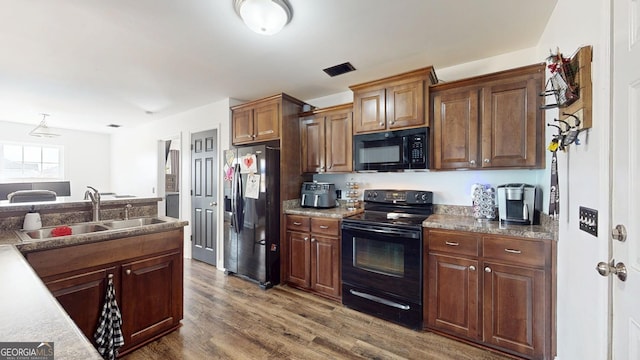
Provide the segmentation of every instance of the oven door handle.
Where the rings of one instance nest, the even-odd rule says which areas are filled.
[[[421,236],[420,232],[413,231],[409,230],[403,230],[390,228],[386,227],[368,226],[365,227],[361,226],[355,226],[348,224],[342,223],[342,229],[361,231],[368,232],[372,232],[401,237],[410,238],[420,238]]]
[[[402,304],[385,299],[369,294],[357,291],[350,289],[350,293],[356,296],[360,297],[379,303],[396,308],[403,310],[410,310],[410,306]]]

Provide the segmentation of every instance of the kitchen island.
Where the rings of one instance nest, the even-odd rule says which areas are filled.
[[[93,345],[93,336],[104,300],[108,282],[112,279],[122,315],[125,344],[120,350],[125,353],[178,328],[183,315],[182,308],[183,286],[182,282],[183,228],[188,222],[171,218],[157,217],[157,198],[105,200],[102,215],[111,215],[108,219],[90,224],[105,225],[110,222],[112,227],[89,233],[39,239],[30,239],[16,229],[15,225],[31,206],[43,214],[43,223],[52,226],[72,224],[73,219],[91,216],[91,206],[85,202],[48,204],[44,203],[0,206],[0,284],[2,310],[0,310],[0,341],[54,342],[56,358],[73,359],[101,359]],[[121,220],[120,209],[129,203],[141,214],[155,218],[153,223],[141,222],[137,227]]]

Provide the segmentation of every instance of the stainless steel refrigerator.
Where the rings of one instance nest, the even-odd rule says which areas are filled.
[[[280,275],[280,151],[278,143],[234,148],[225,151],[224,162],[224,261],[225,273],[234,274],[256,282],[265,290],[280,282]]]

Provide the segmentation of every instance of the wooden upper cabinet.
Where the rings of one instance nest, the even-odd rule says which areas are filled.
[[[469,168],[474,169],[486,168],[490,169],[511,168],[544,168],[544,113],[540,108],[543,99],[539,95],[544,86],[544,63],[434,86],[431,90],[434,170]]]
[[[353,130],[355,134],[424,126],[428,125],[427,103],[429,90],[429,86],[436,83],[438,79],[432,66],[421,69],[382,79],[356,85],[350,87],[354,94],[354,111]]]
[[[244,143],[253,141],[254,129],[253,112],[253,108],[245,108],[233,112],[232,117],[232,121],[233,143]]]
[[[280,105],[278,101],[270,101],[255,107],[254,112],[254,123],[255,141],[265,141],[279,138],[280,134],[279,132],[280,126]]]
[[[540,108],[542,97],[539,96],[544,82],[544,68],[540,71],[529,75],[519,76],[489,84],[483,87],[482,142],[482,166],[494,168],[509,167],[535,167],[543,165],[543,159],[544,124],[542,120],[543,112]]]
[[[280,103],[277,99],[265,101],[258,101],[254,103],[245,104],[232,110],[232,131],[233,135],[232,144],[243,144],[278,139],[280,135]]]
[[[479,147],[478,143],[479,139],[479,96],[476,88],[453,91],[445,91],[433,93],[433,143],[434,169],[451,169],[471,167],[475,167],[478,156]]]
[[[302,172],[307,173],[342,172],[352,172],[352,104],[345,104],[323,109],[315,110],[312,115],[300,118]]]
[[[401,128],[426,125],[428,117],[425,114],[425,97],[424,99],[425,87],[424,80],[418,80],[409,83],[393,86],[386,89],[387,94],[386,117],[389,129]]]
[[[370,132],[382,130],[386,130],[386,92],[384,88],[374,90],[354,92],[354,113],[355,117],[354,128],[354,133]]]
[[[282,93],[265,98],[248,102],[243,104],[231,107],[232,117],[232,145],[238,145],[275,140],[282,140],[286,138],[297,151],[299,145],[298,141],[299,133],[297,121],[304,102],[294,98],[286,94]],[[296,140],[288,139],[292,136],[296,136]],[[296,124],[291,124],[294,120]]]

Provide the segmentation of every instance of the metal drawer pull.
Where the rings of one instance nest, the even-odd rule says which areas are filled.
[[[508,253],[517,254],[521,254],[521,252],[522,251],[513,249],[505,248],[504,251]]]
[[[449,246],[459,246],[459,243],[457,242],[453,242],[445,241],[445,244]]]
[[[299,222],[293,222],[293,225],[299,226],[303,224]]]
[[[327,229],[330,227],[328,226],[322,225],[318,226],[322,229]]]
[[[398,303],[385,299],[369,294],[357,291],[350,289],[350,293],[356,296],[360,297],[376,302],[403,310],[409,310],[410,306],[403,304]]]

